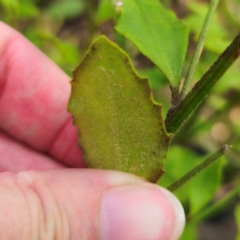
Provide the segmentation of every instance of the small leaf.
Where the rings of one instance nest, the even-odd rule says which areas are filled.
[[[122,4],[118,9],[119,16],[116,30],[134,43],[139,49],[146,56],[165,74],[173,88],[178,87],[181,77],[183,64],[187,48],[188,40],[188,31],[185,25],[175,17],[173,13],[163,8],[159,0],[122,0]]]
[[[108,40],[106,37],[100,37],[89,49],[82,62],[73,73],[72,90],[68,109],[73,115],[74,124],[77,126],[79,134],[79,142],[84,152],[86,161],[89,167],[95,168],[120,170],[136,174],[154,182],[160,177],[163,172],[162,168],[163,164],[169,144],[170,136],[166,133],[164,123],[161,114],[161,105],[154,104],[151,98],[150,90],[148,82],[146,78],[140,78],[135,71],[127,54],[116,45]]]

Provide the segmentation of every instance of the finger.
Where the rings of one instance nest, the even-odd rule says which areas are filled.
[[[182,207],[176,198],[169,192],[164,189],[148,183],[132,175],[113,171],[81,170],[68,169],[66,170],[55,170],[40,172],[33,171],[20,173],[16,175],[10,174],[0,174],[0,224],[1,238],[6,239],[87,239],[120,240],[124,239],[139,240],[153,239],[176,240],[180,235],[184,225],[184,215]]]
[[[77,144],[77,132],[71,121],[71,115],[66,111],[70,90],[69,77],[41,52],[20,34],[3,23],[0,22],[0,29],[1,33],[0,44],[0,128],[18,139],[39,150],[48,153],[60,161],[71,166],[80,167],[84,165],[83,157]]]
[[[20,142],[8,135],[0,131],[0,172],[6,171],[17,172],[28,170],[37,170],[56,169],[65,167],[64,165],[56,161],[50,157],[42,153],[34,151],[33,149],[28,147],[27,145]]]

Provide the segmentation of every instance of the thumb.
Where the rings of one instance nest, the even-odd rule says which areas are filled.
[[[124,240],[128,239],[135,240],[173,240],[178,238],[182,231],[184,224],[184,213],[180,204],[173,194],[162,188],[146,182],[139,178],[129,174],[115,171],[108,171],[84,169],[83,170],[74,169],[39,171],[27,171],[16,174],[12,173],[0,173],[0,225],[1,239],[13,240],[17,239],[22,240],[30,240],[34,239],[49,240],[65,240],[71,239],[76,240],[81,239]]]

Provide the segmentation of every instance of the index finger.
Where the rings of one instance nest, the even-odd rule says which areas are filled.
[[[0,128],[16,138],[24,142],[39,151],[47,153],[67,165],[77,167],[84,166],[82,154],[77,144],[77,133],[76,129],[72,124],[72,120],[71,115],[66,111],[70,90],[69,77],[57,66],[32,44],[19,33],[0,21],[0,30],[1,34],[0,43]]]

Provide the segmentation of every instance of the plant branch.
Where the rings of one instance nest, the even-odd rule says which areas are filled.
[[[226,144],[221,147],[213,154],[191,170],[182,177],[176,181],[171,185],[167,188],[169,190],[173,192],[174,191],[181,187],[181,186],[187,182],[192,178],[198,174],[221,157],[228,151],[231,149],[236,148],[240,143],[240,135],[239,137],[232,141],[228,144]]]
[[[185,96],[186,96],[189,91],[192,81],[199,59],[201,55],[205,40],[211,21],[219,1],[220,0],[211,0],[210,6],[205,18],[197,44],[196,49],[193,56],[189,67],[184,81],[182,90],[180,96],[182,100]]]
[[[240,55],[240,33],[229,46],[219,57],[215,63],[212,66],[203,76],[196,84],[193,88],[183,100],[177,105],[172,107],[169,111],[165,120],[166,128],[169,133],[175,133],[180,127],[188,118],[191,114],[199,105],[203,101],[207,95],[222,76],[233,63]]]

